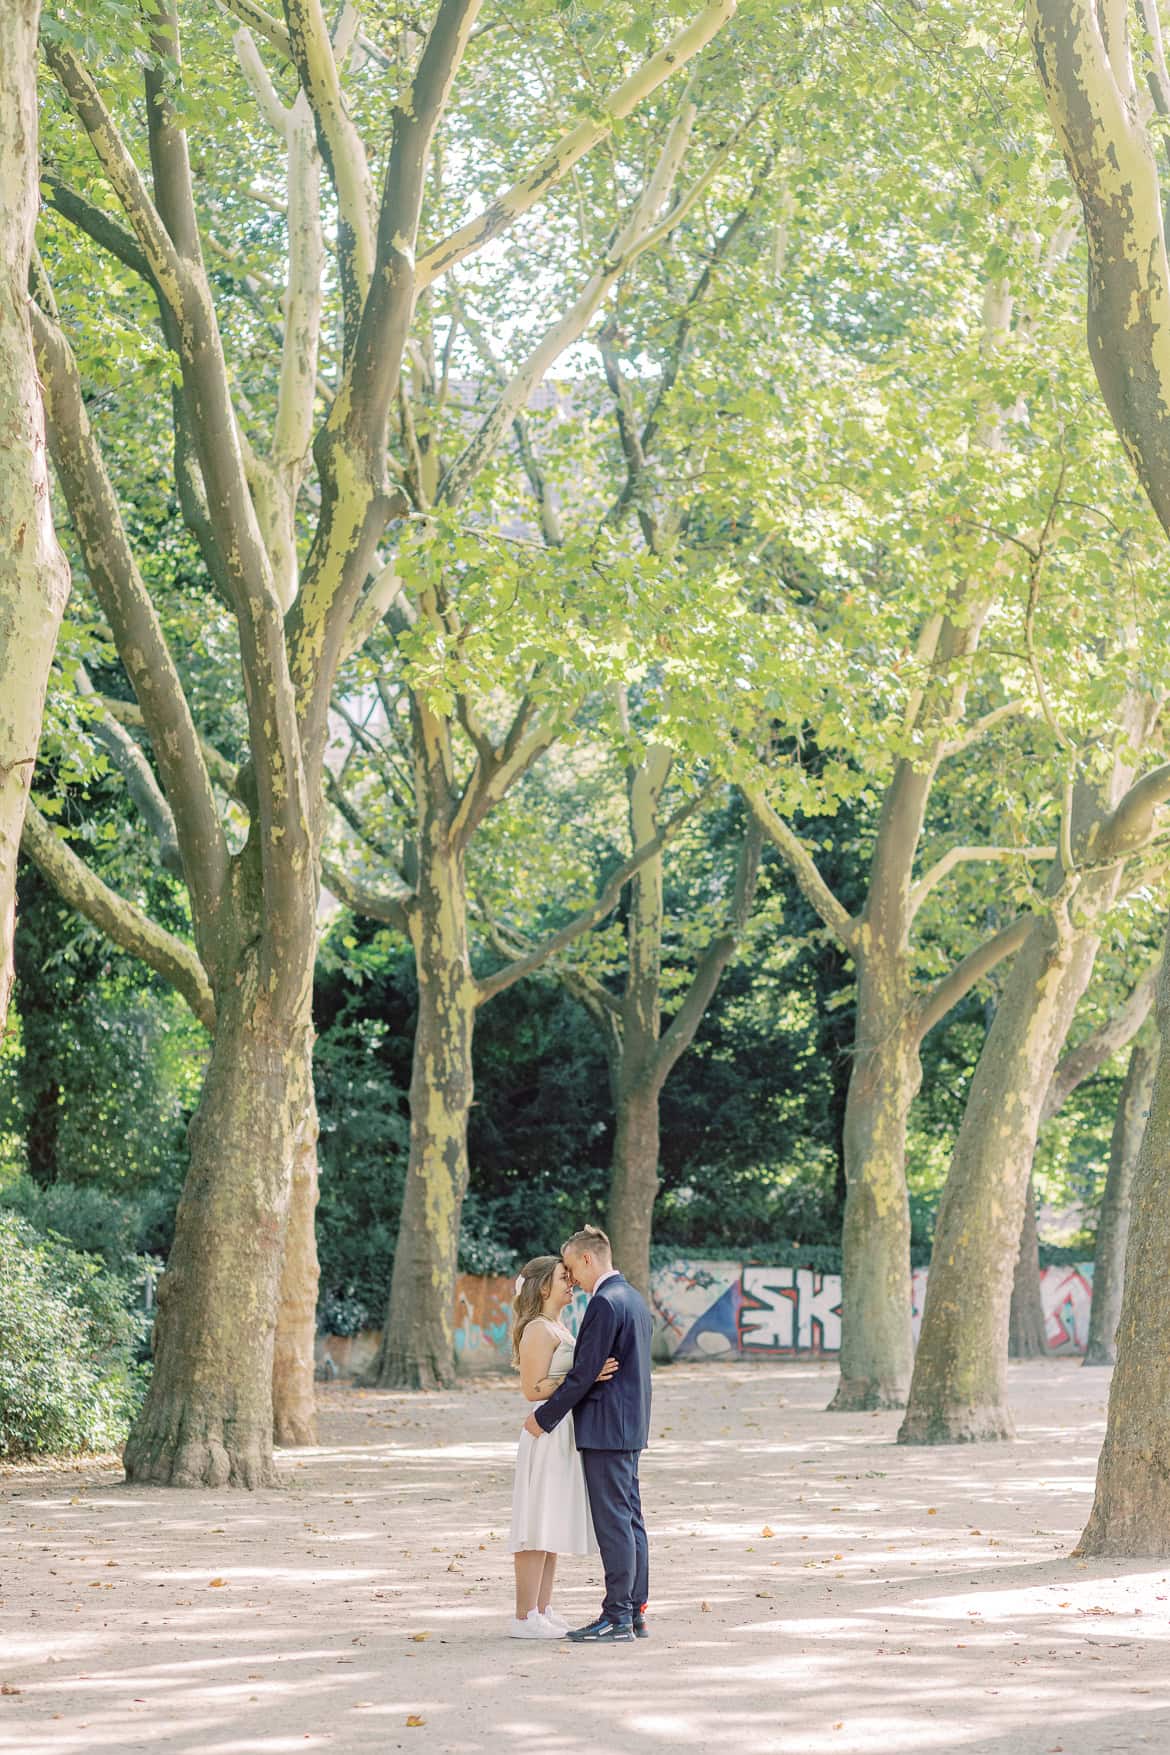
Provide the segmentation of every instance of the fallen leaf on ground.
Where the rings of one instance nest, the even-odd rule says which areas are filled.
[[[419,1715],[413,1714],[407,1716],[405,1723],[407,1727],[415,1728],[424,1726],[426,1722],[425,1718]]]

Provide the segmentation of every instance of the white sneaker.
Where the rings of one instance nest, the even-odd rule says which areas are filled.
[[[554,1629],[557,1636],[561,1637],[569,1631],[569,1623],[559,1616],[550,1606],[542,1614],[542,1618],[548,1625]]]
[[[561,1636],[559,1632],[551,1627],[535,1608],[525,1619],[512,1619],[507,1630],[509,1637],[524,1639],[547,1639]]]

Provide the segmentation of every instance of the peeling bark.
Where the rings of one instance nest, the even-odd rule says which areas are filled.
[[[649,1291],[649,1268],[653,1209],[659,1182],[659,1113],[661,1086],[652,1081],[623,1089],[617,1105],[607,1224],[616,1260],[626,1278],[646,1296]]]
[[[1006,1364],[1011,1291],[1035,1146],[1049,1088],[1078,1003],[1090,979],[1099,943],[1100,924],[1119,888],[1125,853],[1133,839],[1135,797],[1148,800],[1150,775],[1132,784],[1132,754],[1116,755],[1110,774],[1075,788],[1068,837],[1076,861],[1091,861],[1074,881],[1057,860],[1048,879],[1049,909],[1036,916],[1012,967],[977,1064],[938,1214],[922,1324],[906,1417],[898,1435],[899,1443],[930,1444],[1005,1439],[1015,1436],[1006,1396]],[[1149,706],[1131,698],[1123,711],[1118,743],[1123,752],[1142,747]]]
[[[27,287],[39,188],[36,78],[40,0],[15,0],[0,13],[0,1032],[4,1028],[14,975],[13,953],[17,865],[26,805],[40,739],[45,691],[61,618],[69,592],[69,569],[53,529],[44,418],[29,321]]]
[[[308,1095],[303,1083],[305,1019],[291,1034],[285,1020],[272,1013],[254,944],[238,959],[237,978],[221,1002],[210,1065],[189,1136],[190,1164],[176,1219],[175,1240],[158,1289],[154,1370],[147,1396],[124,1451],[125,1476],[130,1483],[209,1487],[274,1485],[272,1381],[275,1321],[290,1197],[296,1122]]]
[[[1156,1005],[1160,1040],[1148,1117],[1134,1175],[1132,1220],[1126,1254],[1122,1311],[1116,1340],[1117,1362],[1111,1383],[1106,1437],[1099,1461],[1093,1510],[1077,1551],[1087,1556],[1170,1556],[1170,1352],[1165,1343],[1168,1295],[1165,1240],[1170,1234],[1170,940],[1159,979]]]
[[[316,1444],[315,1348],[319,1271],[315,1234],[315,1214],[318,1198],[318,1119],[313,1090],[310,1043],[303,1076],[304,1104],[297,1116],[292,1168],[290,1199],[282,1259],[275,1335],[272,1384],[275,1443],[283,1448]]]
[[[424,811],[419,838],[420,874],[408,918],[418,977],[419,997],[410,1092],[410,1153],[383,1340],[370,1379],[380,1387],[430,1389],[448,1386],[454,1379],[453,1313],[461,1212],[468,1179],[467,1124],[473,1093],[472,1044],[479,995],[470,967],[463,855],[451,842],[452,805],[436,721],[421,708],[416,711],[416,768]]]
[[[1046,1330],[1041,1293],[1039,1247],[1034,1180],[1029,1176],[1026,1194],[1022,1227],[1012,1286],[1009,1320],[1008,1352],[1011,1359],[1029,1359],[1045,1357],[1047,1353]]]
[[[911,1314],[910,1218],[905,1171],[907,1118],[921,1081],[918,1041],[904,984],[907,971],[899,959],[890,959],[891,967],[874,969],[868,958],[859,972],[857,1027],[854,1061],[846,1101],[844,1137],[846,1200],[842,1234],[843,1272],[842,1339],[839,1380],[831,1406],[834,1411],[898,1407],[905,1403],[913,1361]]]
[[[755,894],[762,835],[754,820],[750,820],[741,846],[727,920],[698,958],[691,981],[664,1032],[661,1026],[662,943],[664,923],[662,851],[645,861],[630,879],[625,988],[619,1003],[601,984],[579,975],[588,1009],[602,1025],[615,1108],[615,1133],[607,1222],[616,1261],[628,1281],[648,1297],[653,1213],[659,1182],[661,1095],[669,1076],[691,1045],[747,921]],[[672,763],[668,749],[651,745],[640,764],[627,774],[628,810],[632,847],[649,846],[660,832],[660,799]]]
[[[1134,1178],[1150,1107],[1157,1056],[1157,1042],[1141,1040],[1132,1047],[1113,1125],[1108,1170],[1100,1209],[1094,1263],[1093,1290],[1084,1366],[1112,1366],[1116,1360],[1116,1338],[1121,1316]]]

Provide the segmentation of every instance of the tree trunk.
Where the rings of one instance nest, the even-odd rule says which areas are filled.
[[[907,1413],[897,1438],[900,1443],[929,1444],[1013,1438],[1006,1396],[1006,1366],[1011,1288],[1023,1224],[1025,1198],[1045,1096],[1078,1001],[1089,981],[1099,941],[1086,927],[1061,940],[1050,915],[1038,916],[1016,958],[978,1061],[938,1215],[923,1319]],[[1097,884],[1111,897],[1116,888],[1116,875]]]
[[[1121,1315],[1133,1181],[1150,1107],[1157,1056],[1157,1042],[1138,1041],[1132,1048],[1114,1121],[1106,1182],[1101,1205],[1094,1261],[1093,1286],[1086,1351],[1083,1362],[1087,1366],[1112,1366],[1116,1359],[1116,1336]]]
[[[468,1178],[467,1125],[473,1094],[472,1049],[477,993],[470,969],[463,864],[439,829],[419,837],[424,858],[409,921],[420,988],[410,1093],[410,1153],[383,1340],[370,1380],[383,1388],[434,1389],[454,1382],[454,1303],[461,1211]]]
[[[649,1293],[652,1216],[658,1185],[660,1088],[652,1078],[623,1089],[619,1097],[616,1114],[616,1129],[607,1225],[614,1251],[614,1260],[627,1280],[648,1298]]]
[[[296,1117],[305,1102],[304,1020],[286,1021],[273,1016],[267,1005],[254,948],[241,957],[235,977],[224,982],[208,1074],[189,1133],[190,1164],[177,1216],[174,1245],[159,1285],[153,1380],[124,1452],[127,1481],[184,1487],[236,1485],[251,1488],[274,1484],[272,1391],[274,1330],[289,1203]]]
[[[913,1365],[909,1208],[905,1172],[907,1117],[922,1080],[917,1035],[905,986],[905,971],[897,961],[880,963],[874,949],[859,966],[856,1050],[846,1105],[844,1140],[847,1187],[842,1238],[843,1296],[840,1377],[831,1406],[832,1411],[904,1407]]]
[[[275,1334],[272,1384],[274,1440],[282,1448],[316,1444],[314,1353],[319,1272],[315,1235],[315,1213],[318,1197],[318,1120],[309,1062],[305,1077],[306,1099],[298,1124],[293,1158],[291,1192],[282,1264]]]
[[[1170,1553],[1170,1353],[1165,1338],[1170,1315],[1170,1282],[1166,1270],[1166,1240],[1170,1233],[1170,945],[1168,941],[1158,985],[1157,1010],[1160,1041],[1148,1117],[1133,1179],[1133,1208],[1126,1259],[1121,1320],[1117,1334],[1117,1363],[1111,1384],[1106,1435],[1098,1466],[1094,1506],[1077,1552],[1086,1555],[1167,1557]]]
[[[69,594],[69,570],[53,529],[43,409],[28,317],[28,277],[39,191],[37,93],[39,0],[17,0],[0,10],[0,435],[0,735],[0,1031],[4,1028],[13,980],[16,871],[26,804],[41,733],[45,691],[61,617]]]
[[[1024,1214],[1011,1294],[1008,1349],[1012,1359],[1033,1359],[1047,1356],[1046,1326],[1042,1302],[1035,1190],[1033,1178],[1029,1177],[1025,1199]]]

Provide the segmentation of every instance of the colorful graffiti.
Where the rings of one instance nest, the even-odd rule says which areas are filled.
[[[836,1355],[841,1345],[841,1277],[804,1266],[773,1266],[681,1258],[653,1271],[651,1287],[656,1357],[676,1359],[816,1358]],[[514,1283],[506,1276],[458,1276],[455,1301],[455,1349],[459,1372],[499,1371],[510,1365],[509,1331]],[[1042,1269],[1040,1284],[1050,1353],[1075,1354],[1085,1351],[1092,1291],[1092,1263]],[[317,1344],[319,1365],[328,1357],[333,1371],[348,1377],[374,1356],[380,1335],[376,1330],[350,1338],[320,1337]],[[913,1270],[911,1324],[917,1341],[925,1297],[927,1269]],[[580,1293],[563,1315],[567,1325],[575,1331],[586,1306]]]
[[[841,1277],[836,1274],[821,1274],[811,1268],[754,1266],[737,1263],[678,1260],[656,1271],[652,1280],[652,1301],[659,1326],[658,1349],[671,1358],[792,1356],[815,1357],[837,1354],[841,1339]],[[1092,1291],[1092,1263],[1042,1269],[1041,1288],[1050,1353],[1084,1353]],[[913,1270],[911,1318],[915,1342],[920,1332],[928,1272],[921,1268]]]
[[[477,1276],[462,1274],[457,1278],[455,1302],[455,1344],[457,1368],[465,1372],[496,1370],[512,1361],[509,1336],[515,1282],[506,1276]]]

